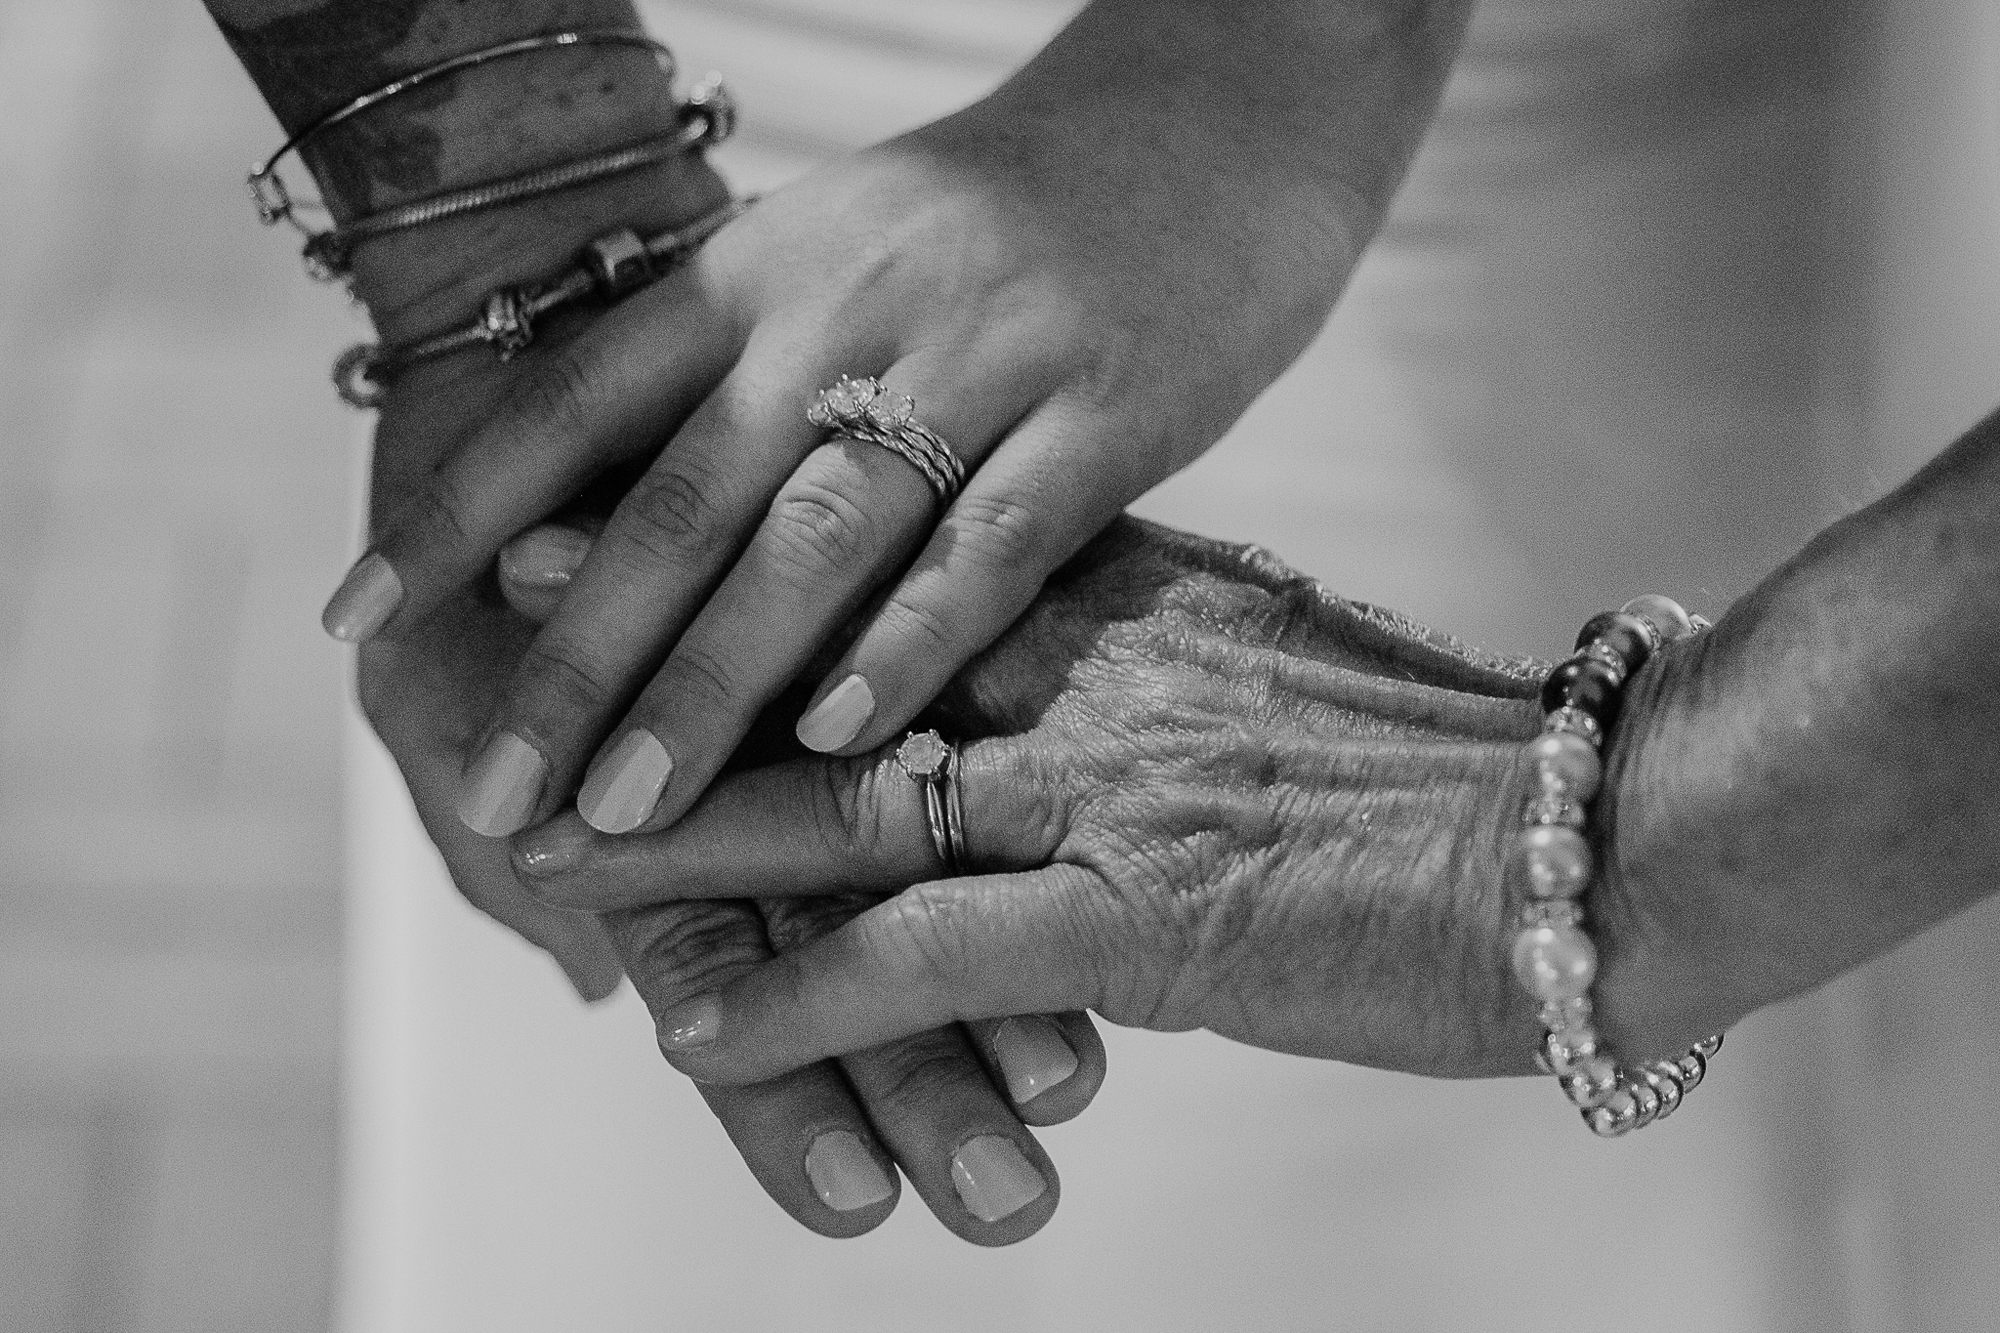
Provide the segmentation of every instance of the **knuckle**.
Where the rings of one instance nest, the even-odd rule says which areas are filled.
[[[633,982],[654,1005],[669,1005],[719,987],[764,960],[760,929],[741,904],[697,902],[674,904],[612,915],[613,931],[629,961]]]
[[[962,635],[957,626],[944,611],[921,597],[908,595],[900,588],[880,613],[885,624],[898,638],[915,641],[902,654],[906,660],[935,660],[954,662],[959,660]]]
[[[523,367],[502,400],[502,418],[513,420],[518,427],[532,431],[573,432],[584,427],[588,405],[594,397],[599,377],[596,360],[585,344],[573,343],[548,350]]]
[[[619,510],[625,519],[625,535],[661,563],[676,564],[706,554],[722,538],[723,512],[711,481],[683,467],[663,469],[638,483]]]
[[[674,648],[662,673],[669,680],[662,687],[668,696],[684,700],[693,698],[699,701],[696,707],[727,707],[738,703],[745,694],[745,682],[738,670],[704,643],[685,639]]]
[[[963,494],[955,503],[946,521],[954,538],[971,557],[990,569],[1007,570],[1038,567],[1047,546],[1041,526],[1036,522],[1032,507],[1023,501],[995,494]]]
[[[560,712],[593,714],[614,704],[619,692],[615,684],[596,669],[589,654],[582,651],[580,646],[562,639],[538,639],[524,653],[518,669],[529,696],[545,701]]]
[[[461,545],[470,541],[472,536],[472,501],[462,482],[449,471],[437,471],[430,476],[416,499],[411,528],[420,541],[439,538]]]
[[[855,763],[830,763],[819,766],[812,775],[807,804],[817,844],[842,867],[875,865],[888,845],[881,798],[883,774],[878,765]]]
[[[956,926],[963,900],[963,891],[949,880],[918,884],[889,901],[878,918],[885,946],[905,967],[956,998],[973,999],[960,994],[966,960]]]
[[[772,504],[764,532],[773,558],[789,572],[799,576],[822,577],[848,570],[867,557],[877,543],[877,530],[866,509],[834,485],[810,480],[790,487]]]
[[[945,1032],[933,1032],[885,1045],[870,1053],[869,1059],[876,1064],[880,1083],[869,1090],[891,1104],[922,1108],[948,1105],[961,1094],[970,1079],[985,1080],[984,1072],[975,1065],[959,1039]]]

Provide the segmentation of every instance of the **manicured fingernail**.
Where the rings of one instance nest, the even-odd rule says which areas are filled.
[[[665,1015],[658,1023],[658,1040],[663,1050],[684,1051],[706,1046],[717,1038],[719,1027],[719,1009],[712,997],[705,997],[681,1006]]]
[[[878,1203],[891,1196],[894,1187],[884,1170],[859,1137],[849,1131],[833,1131],[821,1135],[814,1140],[805,1158],[805,1169],[815,1191],[829,1208],[841,1212],[853,1211]]]
[[[531,878],[546,878],[565,873],[576,865],[593,842],[593,831],[565,819],[550,822],[524,835],[515,842],[514,858],[517,869]]]
[[[326,634],[343,642],[363,642],[376,633],[393,615],[403,601],[404,589],[401,580],[389,562],[379,554],[369,554],[352,568],[322,612],[322,624]]]
[[[637,728],[624,736],[610,753],[593,766],[578,796],[578,808],[589,825],[606,834],[622,834],[637,828],[650,817],[675,766],[662,743],[651,732]]]
[[[983,1136],[969,1140],[959,1148],[952,1161],[952,1179],[965,1208],[982,1222],[995,1223],[1019,1211],[1046,1192],[1046,1181],[1010,1139],[998,1136]]]
[[[565,588],[593,545],[593,540],[588,534],[560,525],[543,525],[518,536],[501,549],[499,564],[503,578],[518,584],[543,588]]]
[[[547,775],[547,766],[537,750],[516,735],[503,731],[494,735],[462,777],[457,812],[462,821],[474,831],[488,837],[507,837],[525,826],[538,803]]]
[[[875,698],[866,680],[858,674],[850,674],[817,704],[801,717],[795,729],[798,740],[809,749],[823,753],[835,751],[853,740],[875,712]]]
[[[1004,1075],[1010,1097],[1017,1105],[1024,1104],[1066,1080],[1075,1073],[1079,1065],[1077,1057],[1057,1026],[1047,1019],[1032,1016],[1005,1020],[995,1031],[993,1041],[995,1055]]]

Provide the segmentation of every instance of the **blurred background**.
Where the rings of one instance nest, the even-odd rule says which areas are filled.
[[[1064,1209],[1040,1237],[1001,1253],[952,1241],[913,1200],[871,1238],[835,1244],[800,1232],[758,1193],[691,1090],[661,1065],[631,996],[586,1011],[547,964],[456,901],[346,698],[345,658],[314,623],[354,544],[367,424],[333,400],[324,366],[366,327],[254,221],[239,181],[276,129],[194,0],[0,0],[0,1332],[918,1329],[1536,1330],[1576,1321],[1721,1329],[1990,1329],[2000,1291],[2000,1145],[1988,1109],[2000,1067],[2000,911],[1991,903],[1830,988],[1747,1021],[1683,1116],[1615,1148],[1590,1141],[1539,1082],[1451,1086],[1259,1053],[1204,1037],[1110,1033],[1112,1080],[1089,1115],[1043,1136],[1064,1174]],[[1210,457],[1142,502],[1147,516],[1267,547],[1346,594],[1395,605],[1492,648],[1552,653],[1593,610],[1657,589],[1714,615],[1825,522],[1882,493],[2000,400],[2000,3],[1488,0],[1412,182],[1326,334]],[[981,95],[1075,10],[1073,0],[678,0],[642,6],[688,68],[724,70],[747,111],[725,168],[759,189]]]

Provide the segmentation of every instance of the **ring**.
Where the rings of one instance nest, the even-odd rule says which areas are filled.
[[[967,471],[962,461],[942,437],[915,419],[916,402],[911,396],[893,394],[875,377],[856,378],[844,375],[835,385],[819,390],[806,412],[809,423],[836,432],[839,436],[873,444],[897,453],[916,468],[942,503],[948,505],[963,485]]]
[[[894,756],[903,773],[923,787],[928,827],[934,848],[948,875],[962,874],[966,865],[962,804],[956,779],[959,762],[958,749],[933,729],[922,733],[908,733]]]

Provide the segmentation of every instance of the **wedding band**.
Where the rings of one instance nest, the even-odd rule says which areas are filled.
[[[927,824],[933,846],[948,876],[962,873],[965,865],[962,809],[956,781],[958,762],[957,746],[946,742],[935,729],[920,733],[908,733],[894,756],[903,773],[923,788]]]
[[[844,375],[835,385],[819,390],[807,410],[807,420],[842,437],[876,445],[902,456],[922,475],[942,505],[948,505],[965,482],[967,468],[943,438],[915,418],[916,401],[908,395],[893,394],[875,377],[854,378]]]

